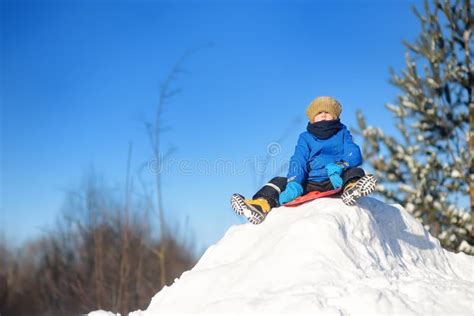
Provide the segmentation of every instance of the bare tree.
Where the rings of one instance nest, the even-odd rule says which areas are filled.
[[[174,86],[179,76],[188,72],[184,69],[184,62],[193,54],[202,48],[201,46],[196,48],[187,50],[183,55],[173,66],[160,87],[159,94],[154,121],[153,123],[145,122],[145,127],[146,131],[152,151],[154,165],[153,169],[156,195],[156,203],[160,235],[163,241],[167,240],[167,234],[163,203],[162,178],[162,169],[165,162],[175,149],[173,146],[164,154],[161,147],[162,135],[167,129],[163,123],[163,112],[173,98],[182,92],[182,90]],[[158,261],[159,259],[161,287],[165,287],[166,265],[165,266],[167,250],[166,249],[167,243],[162,241],[161,247],[157,253]],[[212,44],[207,44],[204,47],[212,46]]]

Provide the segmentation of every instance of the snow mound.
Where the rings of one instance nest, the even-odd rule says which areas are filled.
[[[186,272],[169,287],[164,288],[154,296],[146,311],[136,311],[129,315],[144,316],[172,313],[268,313],[319,313],[334,315],[398,314],[411,315],[434,315],[439,314],[474,315],[474,257],[449,252],[441,248],[438,240],[431,236],[416,219],[400,206],[386,204],[372,198],[362,198],[356,206],[346,206],[338,199],[324,198],[294,208],[282,207],[273,210],[261,225],[244,224],[231,227],[217,244],[210,247],[192,270]]]

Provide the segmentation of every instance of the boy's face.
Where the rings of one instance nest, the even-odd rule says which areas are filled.
[[[334,120],[334,118],[330,113],[326,112],[321,112],[316,115],[315,116],[313,122],[326,121],[330,120]]]

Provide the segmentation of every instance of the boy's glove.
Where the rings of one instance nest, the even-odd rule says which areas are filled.
[[[335,163],[331,163],[327,165],[326,164],[325,168],[327,171],[330,180],[334,188],[337,189],[341,187],[343,183],[343,181],[341,177],[341,175],[344,169],[344,167],[339,164]]]
[[[292,201],[301,195],[302,195],[303,191],[303,187],[297,182],[292,181],[287,184],[286,188],[279,196],[279,201],[280,205],[282,205],[291,201]]]

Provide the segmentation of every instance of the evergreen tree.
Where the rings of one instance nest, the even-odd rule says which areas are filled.
[[[445,248],[455,251],[462,251],[474,255],[473,215],[474,207],[474,103],[473,99],[474,77],[471,57],[473,48],[472,34],[474,21],[470,0],[444,1],[434,0],[432,4],[424,1],[424,15],[415,8],[413,9],[421,24],[421,32],[413,43],[405,42],[406,52],[406,67],[399,75],[391,68],[391,83],[400,90],[395,103],[385,105],[394,115],[399,135],[393,136],[387,135],[379,128],[368,126],[362,114],[358,112],[359,132],[364,138],[364,155],[378,177],[379,181],[378,191],[390,201],[399,203],[421,220],[430,233],[437,237]],[[470,196],[471,211],[467,211]]]

